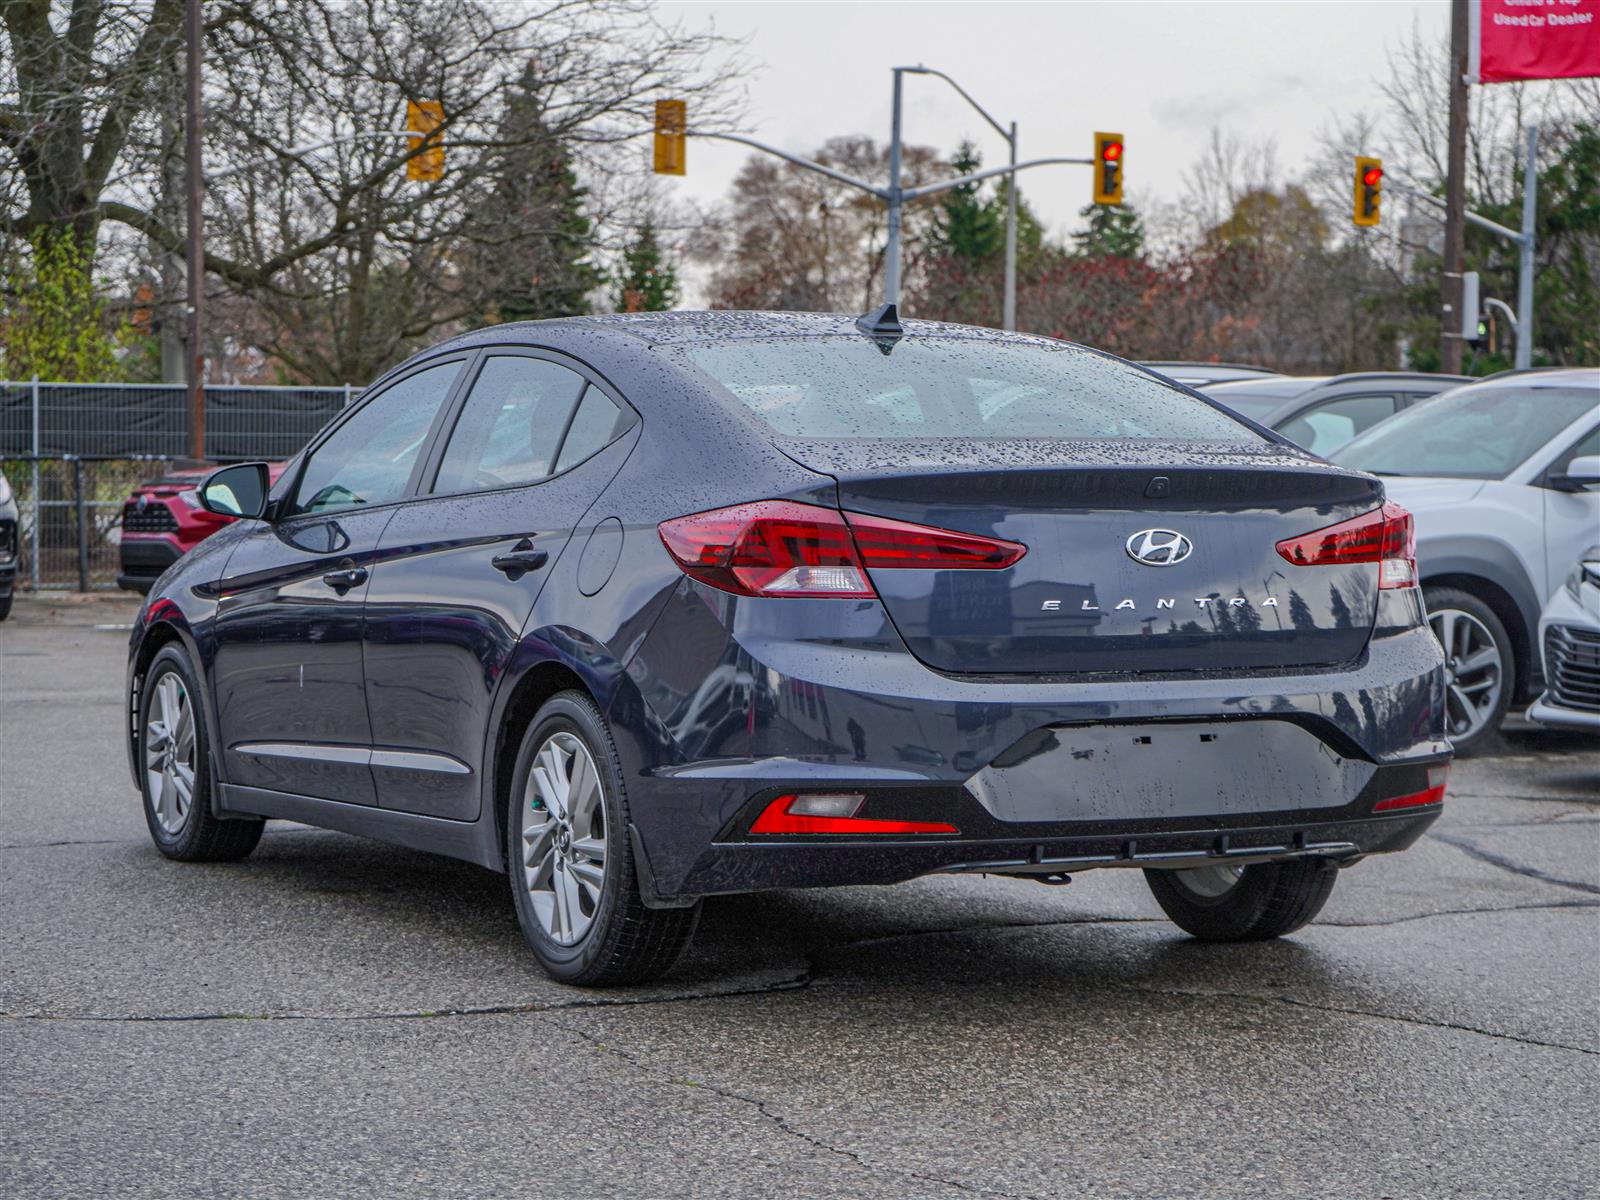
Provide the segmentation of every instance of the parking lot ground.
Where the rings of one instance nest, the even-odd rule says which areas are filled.
[[[5,1198],[77,1196],[992,1197],[1572,1197],[1600,1194],[1600,758],[1595,742],[1521,727],[1494,754],[1457,764],[1444,817],[1414,850],[1352,867],[1316,925],[1277,943],[1213,948],[1190,941],[1163,920],[1135,872],[1088,872],[1061,889],[1013,880],[943,877],[892,888],[783,893],[708,902],[694,951],[666,981],[644,988],[593,994],[549,983],[522,948],[503,878],[464,864],[297,826],[274,825],[245,864],[198,867],[165,862],[149,844],[119,738],[125,645],[126,601],[22,601],[0,632],[0,1186]]]

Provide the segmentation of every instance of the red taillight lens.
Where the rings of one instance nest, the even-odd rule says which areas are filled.
[[[1430,767],[1428,774],[1429,787],[1423,791],[1389,798],[1376,803],[1373,808],[1374,813],[1443,803],[1445,797],[1448,766]]]
[[[1412,514],[1394,502],[1386,502],[1382,507],[1347,521],[1278,542],[1276,548],[1281,557],[1298,566],[1333,565],[1372,562],[1379,563],[1379,588],[1413,587],[1416,583],[1415,538]]]
[[[783,795],[771,802],[750,827],[753,834],[939,834],[958,833],[957,828],[946,823],[862,818],[851,815],[814,815],[806,808],[818,812],[856,810],[865,799],[858,795],[825,795],[821,796]],[[855,803],[847,807],[835,803],[847,800]]]
[[[876,595],[866,574],[869,569],[997,569],[1012,565],[1026,553],[1026,547],[1015,543],[789,501],[757,501],[670,520],[658,526],[664,545],[686,574],[719,589],[741,595],[801,597],[872,597]]]

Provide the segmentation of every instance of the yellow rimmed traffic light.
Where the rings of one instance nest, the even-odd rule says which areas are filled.
[[[1122,201],[1122,170],[1124,158],[1124,139],[1120,133],[1097,132],[1094,136],[1094,180],[1093,203],[1107,205],[1120,205]]]
[[[420,143],[424,148],[407,160],[407,180],[431,182],[443,178],[445,166],[445,150],[443,142],[434,134],[444,120],[442,103],[435,101],[407,102],[407,129],[411,136],[411,144],[414,149]]]
[[[1355,159],[1353,199],[1353,223],[1358,226],[1370,227],[1379,225],[1383,171],[1381,159],[1358,155]]]
[[[655,174],[686,175],[686,134],[687,128],[686,101],[669,99],[656,101],[653,167]]]

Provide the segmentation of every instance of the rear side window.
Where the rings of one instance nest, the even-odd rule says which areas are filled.
[[[1383,394],[1344,397],[1326,402],[1299,414],[1278,428],[1279,432],[1304,448],[1324,456],[1339,448],[1367,429],[1395,413],[1396,403],[1393,395]]]
[[[560,449],[554,473],[560,473],[584,461],[608,445],[630,425],[632,418],[595,387],[590,385],[584,393]]]
[[[488,358],[474,381],[452,432],[432,491],[440,495],[532,483],[551,475],[569,420],[587,381],[576,372],[555,363],[523,356],[501,355]]]
[[[1260,437],[1222,412],[1136,368],[1076,347],[948,338],[907,338],[886,354],[866,337],[810,337],[705,343],[688,348],[690,360],[781,436],[804,438],[990,438],[1135,439],[1259,442]]]

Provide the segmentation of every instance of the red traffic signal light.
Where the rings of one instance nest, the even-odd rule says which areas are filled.
[[[1371,156],[1357,156],[1354,160],[1352,221],[1356,226],[1373,227],[1380,224],[1383,175],[1382,160]]]
[[[1383,176],[1383,172],[1380,167],[1374,166],[1368,168],[1364,173],[1362,179],[1364,185],[1369,187],[1376,186]]]
[[[1091,161],[1094,176],[1093,185],[1093,203],[1105,205],[1120,205],[1122,201],[1122,169],[1125,151],[1123,134],[1108,132],[1097,132],[1094,136],[1094,157]]]

